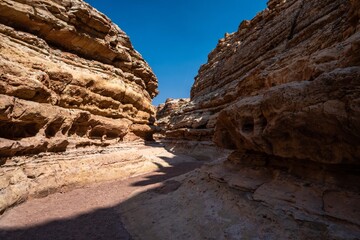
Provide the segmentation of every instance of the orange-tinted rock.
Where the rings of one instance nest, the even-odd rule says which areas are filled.
[[[14,1],[6,0],[0,2],[0,99],[1,111],[0,115],[1,139],[0,156],[9,156],[50,151],[62,151],[75,146],[86,146],[89,141],[104,146],[124,140],[151,139],[155,110],[151,103],[153,97],[157,95],[157,79],[148,65],[132,46],[128,36],[105,16],[82,1]],[[126,137],[129,133],[132,137]]]

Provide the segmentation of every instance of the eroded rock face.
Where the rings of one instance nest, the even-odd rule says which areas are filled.
[[[314,226],[322,226],[314,236],[320,239],[323,233],[326,239],[352,239],[359,236],[360,228],[359,221],[360,213],[357,209],[360,205],[359,167],[360,163],[360,68],[359,47],[360,42],[359,1],[343,0],[290,0],[284,1],[270,0],[267,9],[260,13],[252,21],[242,21],[237,32],[226,35],[209,55],[207,63],[201,67],[191,91],[191,101],[171,115],[165,137],[173,142],[186,140],[199,141],[213,141],[216,145],[233,151],[222,164],[216,164],[209,171],[210,178],[226,186],[247,194],[248,200],[262,203],[268,207],[268,211],[283,216],[288,215],[308,231]],[[311,237],[296,235],[296,239],[307,239]],[[248,216],[246,222],[253,221],[253,217]],[[219,206],[225,206],[230,202],[226,201]],[[296,228],[290,227],[287,234]],[[354,230],[351,236],[342,233],[349,233]],[[282,235],[280,238],[294,238]],[[274,222],[286,223],[279,219]],[[239,198],[235,197],[235,202],[240,202]],[[269,239],[276,239],[280,237],[273,236]],[[339,230],[344,227],[350,230]]]
[[[359,85],[360,75],[360,67],[340,68],[330,72],[322,74],[313,81],[295,82],[281,85],[258,95],[241,99],[221,112],[218,118],[214,139],[217,144],[227,148],[255,151],[286,158],[309,159],[316,162],[332,164],[359,164],[360,152],[360,146],[356,143],[360,143],[360,113],[359,109],[360,97]]]
[[[105,16],[82,1],[55,0],[51,1],[30,1],[6,0],[0,2],[0,129],[0,156],[4,157],[49,151],[63,151],[68,148],[95,145],[105,146],[120,141],[130,141],[141,138],[146,140],[151,139],[155,114],[155,110],[151,103],[152,98],[157,95],[157,79],[148,65],[132,46],[128,36]]]
[[[182,111],[181,112],[182,107],[189,103],[190,99],[186,98],[180,99],[172,99],[170,98],[165,101],[165,103],[161,104],[157,107],[156,119],[156,123],[159,128],[159,131],[157,135],[158,138],[163,138],[168,130],[173,128],[172,123],[170,120],[175,117],[174,114],[181,115]]]
[[[359,4],[355,1],[330,0],[315,1],[290,0],[292,1],[269,1],[267,9],[260,13],[252,21],[242,21],[237,32],[226,35],[209,55],[208,63],[201,67],[191,91],[191,101],[180,109],[182,114],[173,114],[166,137],[182,139],[192,135],[195,141],[201,132],[203,138],[212,139],[220,146],[232,149],[255,151],[287,158],[309,159],[317,162],[358,164],[360,150],[358,145],[360,141],[359,116],[359,69],[360,61],[358,52],[360,43]]]
[[[152,98],[157,95],[157,79],[148,65],[133,47],[128,36],[105,16],[81,0],[63,0],[41,1],[5,0],[0,2],[0,187],[0,212],[25,200],[30,196],[44,196],[63,188],[70,188],[104,180],[125,178],[141,169],[146,168],[140,157],[125,152],[139,146],[127,146],[118,142],[151,140],[154,129],[155,109],[151,103]],[[150,162],[148,167],[157,167]],[[112,152],[109,157],[105,152]]]

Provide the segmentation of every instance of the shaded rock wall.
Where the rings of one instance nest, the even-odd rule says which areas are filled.
[[[63,151],[68,148],[95,145],[105,146],[120,141],[130,141],[141,138],[150,139],[152,134],[155,111],[150,101],[157,95],[157,79],[148,65],[132,46],[128,36],[105,16],[80,0],[72,1],[67,0],[35,1],[5,0],[0,2],[0,129],[0,156],[4,157],[49,151]]]
[[[359,122],[359,57],[360,31],[358,1],[328,0],[315,1],[291,0],[289,1],[268,1],[268,8],[249,21],[242,21],[237,32],[226,35],[209,55],[207,63],[201,66],[191,91],[191,101],[172,115],[166,135],[168,139],[214,140],[219,146],[242,151],[252,151],[289,158],[307,159],[324,163],[337,163],[358,164],[360,135]]]
[[[360,127],[360,1],[346,0],[290,0],[286,1],[270,0],[267,8],[250,21],[242,21],[237,32],[225,35],[208,57],[208,62],[201,67],[192,88],[190,101],[173,112],[168,114],[168,123],[165,133],[165,138],[173,142],[196,141],[211,141],[219,147],[233,150],[224,162],[220,161],[208,170],[208,177],[231,188],[247,194],[247,198],[267,206],[269,211],[280,216],[288,215],[300,224],[309,223],[306,229],[326,223],[323,230],[327,239],[352,239],[360,234],[360,213],[357,209],[360,205]],[[342,235],[354,231],[352,236]],[[340,228],[353,229],[344,231]]]
[[[191,115],[184,119],[181,118],[184,116],[183,108],[189,105],[190,101],[190,98],[174,99],[169,98],[165,102],[157,107],[156,122],[156,133],[154,134],[154,138],[164,144],[164,146],[168,151],[177,153],[178,154],[184,154],[192,156],[198,159],[210,162],[215,160],[220,161],[226,158],[231,151],[217,146],[205,136],[203,130],[206,126],[198,127],[203,123],[201,119],[191,119]],[[199,129],[197,133],[194,129],[183,128],[189,125],[189,121],[191,121],[192,126]],[[181,122],[174,121],[174,119],[182,119]],[[184,125],[179,129],[175,129],[182,125]]]

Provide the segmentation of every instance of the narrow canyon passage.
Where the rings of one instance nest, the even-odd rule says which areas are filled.
[[[0,219],[0,239],[4,240],[25,239],[27,240],[34,239],[131,239],[130,235],[124,227],[121,221],[121,213],[118,206],[123,202],[128,200],[142,192],[149,191],[172,191],[179,187],[176,181],[167,180],[176,176],[183,174],[201,166],[203,162],[197,161],[192,157],[180,156],[178,159],[179,163],[166,167],[158,163],[158,170],[124,180],[112,181],[96,184],[66,192],[52,194],[44,198],[36,199],[31,199],[24,203],[5,213]]]
[[[246,239],[360,240],[360,0],[271,0],[251,19],[245,20],[231,3],[222,4],[235,9],[238,25],[232,33],[226,33],[203,55],[205,63],[193,64],[198,48],[195,35],[189,35],[195,51],[181,45],[186,27],[178,27],[145,7],[146,14],[135,10],[137,21],[143,16],[146,22],[154,16],[162,21],[146,31],[142,30],[144,20],[132,28],[140,34],[142,42],[133,41],[122,28],[131,18],[116,23],[89,4],[90,0],[0,0],[0,240],[115,239],[152,240],[241,240]],[[171,76],[166,79],[174,91],[180,92],[176,85],[178,74],[170,67],[181,66],[172,60],[178,59],[173,49],[180,50],[189,65],[200,66],[191,88],[180,100],[174,95],[158,102],[159,86],[164,76],[158,73],[157,67],[162,65]],[[198,15],[207,10],[195,11],[185,7],[185,14],[160,8],[191,27],[198,21],[213,30],[215,26]],[[125,1],[119,1],[119,10],[112,3],[98,2],[102,6],[109,4],[116,15],[130,12]],[[156,57],[154,62],[143,49],[147,44]],[[226,13],[216,8],[214,15],[227,17]],[[211,38],[200,30],[205,45]],[[150,36],[158,37],[167,42],[152,41]],[[188,13],[195,13],[195,21],[188,19]],[[180,43],[166,39],[172,34]],[[160,51],[168,52],[169,57],[161,57]],[[172,9],[176,4],[170,1],[167,5]],[[156,8],[152,1],[148,7]],[[156,35],[158,28],[164,32]]]

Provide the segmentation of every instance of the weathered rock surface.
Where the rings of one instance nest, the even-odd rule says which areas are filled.
[[[360,108],[360,67],[337,69],[328,73],[324,73],[312,81],[297,82],[280,85],[258,95],[241,99],[221,112],[218,118],[214,139],[215,142],[224,147],[242,150],[254,151],[287,158],[308,159],[318,162],[336,164],[359,164],[360,154]]]
[[[225,35],[219,42],[217,46],[209,55],[207,63],[201,66],[191,91],[191,101],[180,109],[179,114],[174,113],[166,137],[182,139],[191,136],[196,140],[200,135],[202,139],[212,139],[219,114],[226,107],[250,97],[268,95],[280,86],[284,92],[294,84],[301,82],[310,82],[320,78],[324,79],[332,71],[342,71],[343,77],[356,77],[354,71],[345,69],[359,65],[360,61],[358,52],[360,40],[359,23],[359,5],[357,1],[329,0],[315,1],[292,0],[288,1],[268,1],[268,8],[260,13],[251,21],[242,21],[237,32]],[[349,89],[354,89],[351,94],[356,94],[358,83],[355,78],[351,83],[344,82]],[[318,103],[336,99],[336,97],[327,96],[325,91],[324,96]],[[333,108],[333,112],[338,107],[335,103],[327,102],[327,109]],[[354,96],[350,104],[356,108],[356,96]],[[275,109],[270,112],[276,115],[280,110]],[[244,115],[251,115],[252,113],[240,113]],[[352,142],[360,140],[357,136]],[[329,80],[335,76],[328,76]],[[350,111],[359,111],[354,109]]]
[[[62,239],[66,236],[74,236],[78,238],[97,239],[127,238],[115,237],[123,232],[135,239],[268,239],[357,239],[360,233],[360,229],[348,221],[359,221],[357,215],[359,207],[358,202],[353,201],[353,193],[329,186],[320,185],[309,181],[304,182],[285,173],[268,169],[255,169],[248,166],[236,169],[229,165],[230,169],[223,165],[215,164],[206,164],[202,168],[178,177],[169,179],[175,173],[184,172],[186,166],[195,166],[200,163],[186,156],[173,155],[158,147],[154,148],[139,146],[137,152],[145,155],[152,154],[152,163],[147,159],[145,165],[159,168],[149,174],[119,181],[96,184],[69,192],[58,193],[42,199],[33,199],[8,212],[0,218],[0,236],[4,239]],[[341,209],[342,214],[339,218],[341,202],[346,202],[347,209]],[[126,149],[126,155],[137,154],[134,150]],[[109,153],[104,153],[104,158]],[[139,166],[140,162],[134,164]]]
[[[171,120],[173,116],[173,114],[181,114],[181,108],[188,103],[190,99],[186,98],[180,99],[172,99],[170,98],[165,101],[165,103],[161,104],[157,107],[156,118],[156,123],[159,128],[159,133],[158,131],[157,136],[158,138],[162,138],[164,137],[167,130],[172,128],[171,124],[173,123],[169,120]]]
[[[60,189],[93,182],[127,177],[147,170],[146,161],[141,154],[129,153],[128,148],[118,142],[151,139],[154,130],[155,108],[151,105],[152,98],[157,95],[157,79],[148,65],[133,47],[128,36],[105,16],[81,0],[71,1],[66,0],[36,1],[5,0],[0,2],[0,186],[0,213],[11,206],[23,201],[29,196],[42,196]],[[108,151],[113,154],[101,155],[103,151]]]
[[[231,165],[229,170],[224,166],[215,164],[176,178],[163,183],[164,187],[176,180],[180,185],[177,189],[162,195],[158,190],[140,194],[120,204],[116,207],[122,216],[122,221],[134,239],[261,239],[357,239],[360,235],[360,230],[358,226],[359,212],[359,196],[340,188],[335,188],[308,182],[304,182],[285,173],[271,170],[246,168],[235,169]]]
[[[292,1],[269,1],[267,9],[260,13],[252,21],[243,21],[235,33],[226,35],[209,55],[208,63],[201,67],[191,91],[191,101],[169,115],[166,137],[170,139],[213,140],[218,146],[239,151],[238,155],[245,153],[258,153],[286,159],[310,160],[315,162],[327,164],[344,164],[358,166],[360,157],[360,89],[360,60],[359,56],[360,32],[359,4],[355,1],[333,1],[327,0],[315,1],[290,0]]]
[[[235,206],[243,200],[234,192],[222,191],[214,207],[218,213],[213,215],[215,223],[224,224],[214,216],[224,216],[230,224],[221,226],[216,239],[266,238],[277,239],[355,239],[360,237],[359,211],[360,203],[359,167],[360,163],[360,54],[360,1],[344,0],[292,0],[288,1],[270,0],[267,9],[260,13],[252,21],[242,21],[237,32],[226,35],[209,55],[207,63],[201,67],[192,88],[190,102],[183,105],[175,112],[167,113],[169,123],[166,127],[165,138],[172,142],[197,141],[213,141],[217,146],[234,150],[223,164],[217,164],[207,172],[210,178],[222,183],[224,188],[238,189],[250,202],[241,204],[242,208],[234,218],[244,216],[248,224],[245,228],[230,217]],[[259,210],[265,205],[269,214],[265,214],[264,220],[271,215],[269,223],[275,224],[271,229],[278,228],[287,229],[282,233],[261,227],[269,225],[258,222],[258,216],[247,214],[246,210],[254,201],[262,205],[251,205]],[[140,209],[139,215],[151,214],[148,209]],[[173,204],[164,207],[177,213]],[[207,232],[202,231],[200,238],[208,237]],[[177,233],[184,238],[186,231]],[[202,197],[188,196],[188,200]],[[200,220],[196,225],[202,226]]]
[[[148,173],[122,180],[92,184],[83,188],[53,194],[41,199],[31,199],[1,216],[0,221],[0,236],[1,240],[30,240],[43,239],[62,240],[65,238],[94,240],[133,239],[127,231],[125,226],[121,223],[121,215],[116,206],[140,193],[155,187],[159,187],[158,192],[165,193],[176,189],[178,182],[170,180],[171,184],[163,186],[162,182],[169,178],[183,174],[195,168],[199,167],[202,163],[188,156],[171,154],[159,146],[145,147],[139,145],[137,150],[143,154],[152,154],[153,166],[158,168]],[[136,154],[135,148],[132,153]],[[126,150],[128,155],[131,151]]]
[[[105,16],[80,0],[74,1],[35,1],[5,0],[0,2],[0,129],[0,156],[5,157],[51,151],[63,151],[69,148],[96,145],[104,146],[121,141],[130,141],[136,139],[151,139],[155,114],[155,110],[151,103],[152,98],[157,95],[157,79],[148,65],[132,46],[128,36]]]
[[[153,170],[166,173],[166,169],[177,162],[179,156],[166,151],[159,145],[112,145],[120,140],[131,140],[137,137],[149,139],[154,128],[161,129],[168,150],[214,161],[200,169],[165,182],[153,191],[137,192],[110,209],[122,222],[133,239],[360,239],[360,176],[359,172],[360,142],[360,57],[360,3],[355,0],[269,0],[267,9],[250,21],[242,21],[236,33],[226,35],[210,55],[207,63],[201,67],[192,89],[190,100],[169,100],[157,109],[158,126],[152,126],[154,112],[150,102],[156,91],[156,80],[148,66],[133,49],[126,35],[103,16],[80,1],[35,1],[29,8],[28,1],[1,1],[0,6],[1,68],[5,70],[2,76],[0,114],[2,132],[1,151],[7,156],[41,153],[32,157],[24,156],[11,157],[2,162],[0,177],[0,212],[30,197],[43,196],[56,191],[99,181],[125,178]],[[215,147],[214,143],[220,147],[230,149],[231,153]],[[153,178],[138,185],[152,184]],[[7,234],[19,233],[8,228]],[[65,151],[61,153],[42,153],[53,151]],[[100,147],[112,144],[106,149]]]
[[[184,113],[182,109],[189,104],[190,99],[186,98],[178,99],[174,99],[168,98],[164,104],[160,104],[157,108],[156,121],[157,132],[153,135],[155,139],[163,143],[168,151],[176,153],[187,154],[202,160],[213,161],[213,160],[220,161],[227,157],[230,151],[221,147],[217,147],[214,143],[207,138],[202,138],[203,135],[200,131],[198,136],[195,132],[185,128],[174,130],[171,129],[177,128],[174,125],[186,124],[187,118],[180,122],[173,121],[177,118],[181,118]],[[199,121],[192,119],[192,124],[196,127],[203,122]]]

